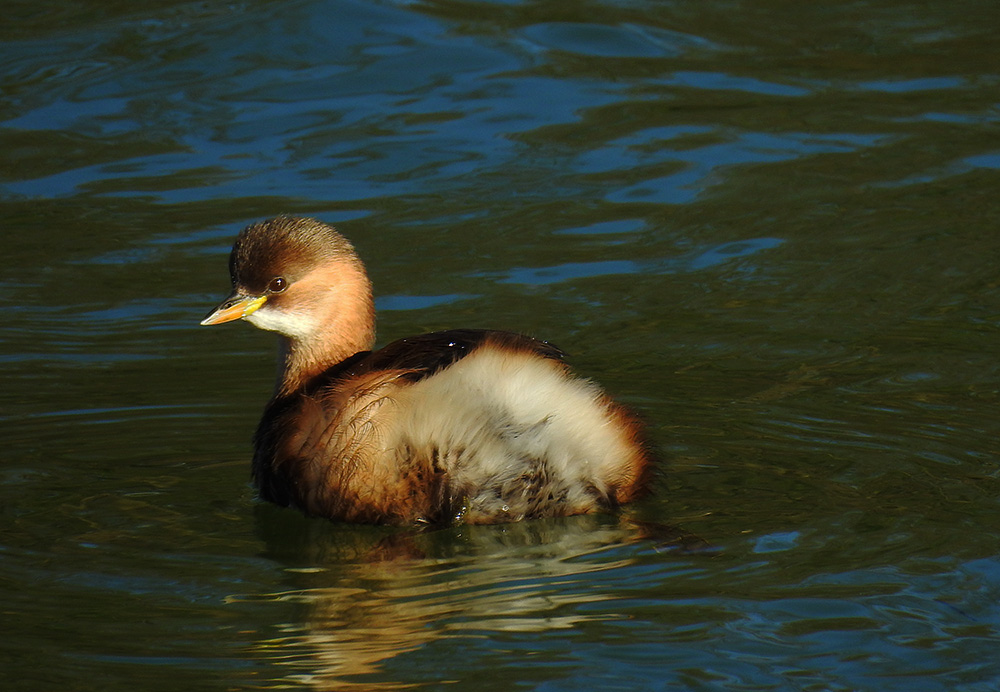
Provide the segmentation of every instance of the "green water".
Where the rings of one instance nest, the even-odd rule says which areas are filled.
[[[0,281],[0,673],[11,690],[418,689],[487,690],[913,690],[978,692],[1000,688],[998,337],[1000,333],[1000,81],[997,7],[987,2],[940,3],[300,1],[101,3],[10,2],[0,23],[0,211],[5,269]],[[232,238],[245,223],[279,213],[311,214],[337,224],[365,257],[378,294],[380,342],[427,330],[464,326],[515,329],[549,340],[647,420],[660,459],[653,495],[633,511],[638,520],[674,527],[676,540],[606,516],[453,530],[417,536],[310,520],[256,502],[248,482],[251,435],[274,378],[274,338],[242,324],[206,329],[196,324],[227,290],[226,258]]]

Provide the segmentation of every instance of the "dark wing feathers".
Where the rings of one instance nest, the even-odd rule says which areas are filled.
[[[494,330],[470,329],[455,329],[408,337],[392,342],[378,351],[358,353],[321,374],[307,388],[314,391],[316,387],[323,387],[342,379],[359,376],[377,370],[407,370],[406,380],[415,381],[432,375],[462,359],[479,347],[488,344],[494,347],[515,352],[529,352],[548,359],[563,361],[565,354],[555,346],[517,333]]]

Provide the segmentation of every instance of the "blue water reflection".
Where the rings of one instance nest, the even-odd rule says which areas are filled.
[[[779,247],[784,241],[777,238],[757,238],[705,248],[700,248],[668,258],[641,260],[609,260],[584,263],[567,263],[553,266],[530,268],[515,268],[501,274],[480,274],[474,275],[492,278],[501,283],[536,285],[552,284],[576,279],[615,275],[647,273],[657,274],[704,270],[736,259],[748,257],[758,252]]]

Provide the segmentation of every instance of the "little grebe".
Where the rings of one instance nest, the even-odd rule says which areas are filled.
[[[280,217],[246,227],[236,238],[229,262],[233,292],[200,323],[207,326],[240,319],[281,334],[281,367],[276,391],[265,411],[254,438],[253,479],[263,499],[313,515],[346,521],[389,524],[497,523],[544,516],[562,516],[612,509],[637,497],[643,489],[649,463],[637,422],[593,383],[571,375],[558,348],[523,335],[493,330],[459,329],[404,338],[373,352],[375,318],[370,280],[351,244],[331,226],[312,219]]]

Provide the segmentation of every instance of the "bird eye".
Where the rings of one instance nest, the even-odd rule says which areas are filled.
[[[268,285],[268,292],[273,294],[277,293],[281,293],[286,290],[288,283],[283,277],[274,277]]]

